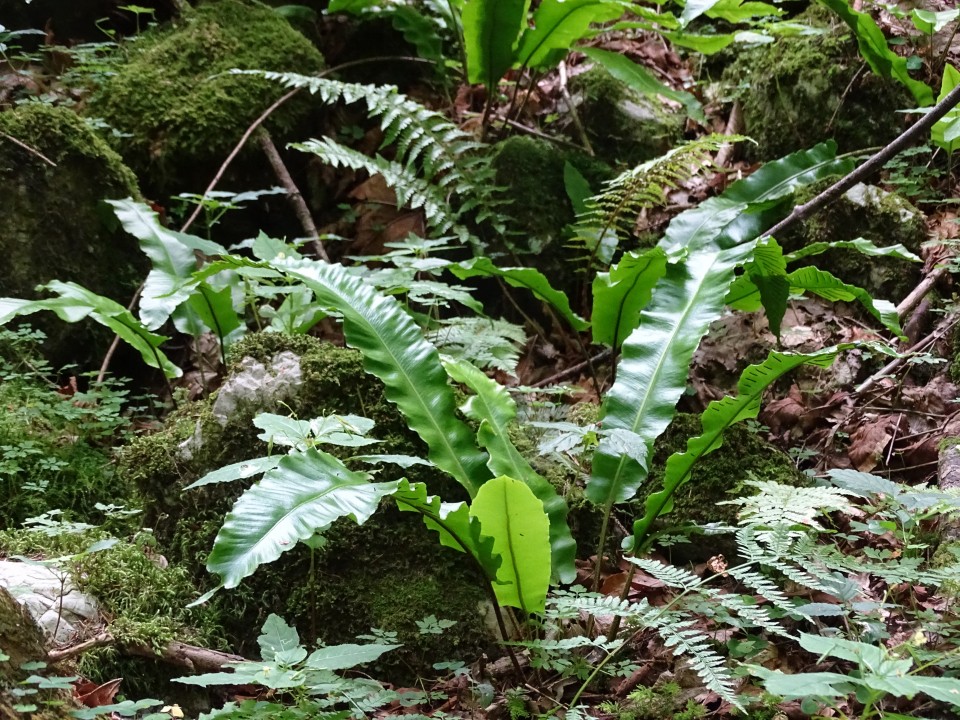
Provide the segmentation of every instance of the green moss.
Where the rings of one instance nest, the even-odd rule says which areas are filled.
[[[813,243],[841,241],[864,237],[881,246],[900,244],[917,255],[928,236],[924,214],[896,193],[888,193],[876,187],[860,184],[810,218],[788,230],[780,240],[787,253]],[[854,250],[835,249],[810,258],[806,263],[828,270],[845,282],[863,287],[875,297],[898,302],[913,290],[920,275],[921,265],[893,258],[869,257]],[[837,181],[835,177],[822,180],[798,191],[795,200],[798,205],[806,202]]]
[[[130,47],[130,59],[91,101],[88,111],[129,136],[118,140],[123,155],[140,176],[149,176],[151,187],[160,192],[180,191],[207,180],[253,120],[286,91],[279,84],[254,77],[225,74],[235,68],[314,73],[323,67],[322,55],[277,12],[252,0],[220,0],[206,3],[185,14],[175,26],[149,30]],[[305,96],[289,102],[272,115],[265,125],[280,144],[306,116],[312,103]]]
[[[31,151],[0,137],[0,193],[4,207],[0,219],[0,295],[36,299],[35,286],[55,279],[77,282],[97,293],[127,304],[147,266],[135,240],[124,233],[102,200],[139,196],[136,180],[119,156],[71,110],[36,103],[24,105],[0,114],[0,131],[46,157],[55,167]],[[56,365],[89,361],[109,343],[109,332],[89,321],[71,325],[42,313],[34,323],[49,335],[45,350]]]
[[[633,166],[663,154],[676,145],[681,138],[685,122],[685,115],[670,111],[658,102],[632,90],[601,67],[595,67],[571,79],[570,88],[577,101],[577,111],[597,156],[611,163]]]
[[[327,545],[316,553],[301,545],[286,552],[279,561],[261,568],[237,588],[224,593],[223,622],[233,648],[242,654],[255,654],[257,631],[271,611],[294,623],[308,642],[317,636],[329,643],[347,641],[375,626],[399,632],[406,642],[402,650],[384,657],[383,669],[391,677],[408,681],[418,672],[428,672],[431,663],[481,651],[489,643],[478,606],[485,595],[465,556],[440,545],[416,515],[384,508],[361,528],[348,519],[337,523],[325,534]],[[186,405],[172,415],[164,431],[135,441],[122,453],[121,470],[135,481],[148,502],[147,524],[154,528],[163,552],[190,572],[200,592],[214,585],[203,565],[225,514],[250,481],[208,486],[182,494],[182,487],[218,467],[268,452],[251,421],[256,412],[272,410],[305,419],[333,413],[363,415],[377,422],[371,435],[382,440],[375,452],[425,455],[425,446],[410,432],[396,408],[384,398],[382,384],[363,371],[360,353],[307,338],[262,333],[241,340],[231,354],[234,370],[243,356],[267,363],[279,352],[289,350],[299,355],[303,382],[299,392],[285,400],[282,407],[241,408],[222,428],[211,412],[214,399]],[[464,492],[449,479],[413,467],[403,474],[413,481],[423,481],[446,499],[460,499]],[[410,621],[432,614],[459,622],[442,637],[416,635]],[[180,448],[181,442],[198,436],[201,444],[192,443],[189,457]]]
[[[611,177],[610,167],[578,151],[561,149],[550,142],[525,136],[516,136],[499,143],[492,150],[497,185],[503,188],[510,202],[504,213],[512,220],[511,227],[517,232],[511,239],[517,252],[526,257],[526,261],[549,276],[555,287],[569,289],[573,285],[579,265],[574,262],[581,254],[580,250],[564,247],[566,228],[574,222],[575,214],[566,190],[564,179],[565,164],[569,162],[587,179],[594,191],[599,191],[603,182]]]
[[[781,37],[775,42],[740,54],[723,74],[725,84],[739,89],[746,134],[758,142],[756,146],[746,145],[746,151],[752,159],[770,160],[833,138],[837,141],[841,152],[885,144],[902,130],[903,121],[893,110],[913,107],[914,101],[907,91],[893,80],[886,80],[863,68],[856,43],[845,30],[825,28],[824,34]]]

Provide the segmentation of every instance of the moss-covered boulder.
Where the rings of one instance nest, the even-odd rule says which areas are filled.
[[[597,156],[611,163],[633,166],[663,154],[673,147],[681,139],[686,120],[685,114],[671,109],[656,100],[634,90],[618,80],[602,67],[595,67],[571,79],[570,88],[578,115]]]
[[[530,264],[548,275],[555,286],[569,290],[579,270],[573,261],[583,254],[582,250],[565,247],[567,229],[576,219],[565,181],[565,168],[568,163],[590,184],[592,192],[599,192],[604,181],[613,174],[609,166],[576,150],[564,150],[547,141],[525,136],[515,136],[499,143],[492,150],[497,185],[503,188],[509,201],[503,212],[511,219],[510,227],[514,231],[509,238],[514,250]]]
[[[73,281],[126,305],[146,271],[147,263],[135,240],[122,231],[104,199],[139,197],[136,179],[117,154],[71,110],[40,104],[28,104],[0,114],[0,195],[4,209],[0,215],[0,296],[37,298],[36,285],[54,280]],[[68,325],[51,317],[38,316],[34,324],[44,329],[49,339],[45,348],[54,364],[81,363],[104,352],[110,333],[91,323]]]
[[[928,239],[924,214],[898,194],[887,192],[878,187],[860,183],[808,219],[787,231],[779,240],[788,253],[814,243],[853,240],[862,236],[881,248],[899,244],[918,256],[922,245]],[[867,256],[854,249],[832,249],[822,254],[813,256],[804,262],[827,270],[845,282],[863,287],[875,297],[898,302],[913,290],[919,278],[921,268],[919,264],[895,258]],[[832,177],[802,189],[797,193],[796,202],[801,204],[813,198],[837,179]]]
[[[324,65],[320,52],[276,11],[253,0],[215,0],[187,12],[174,26],[154,28],[129,47],[130,58],[91,101],[86,112],[104,120],[124,135],[116,141],[123,156],[144,181],[144,188],[162,198],[167,193],[202,189],[250,124],[287,90],[278,83],[251,76],[228,74],[231,69],[257,69],[312,74]],[[285,103],[265,124],[280,146],[314,107],[307,95]]]
[[[723,81],[738,92],[742,105],[745,133],[756,141],[758,145],[746,144],[746,152],[752,159],[771,160],[833,138],[842,152],[886,144],[903,129],[903,117],[894,110],[916,106],[914,100],[904,87],[892,80],[885,79],[864,68],[856,43],[845,27],[820,26],[821,34],[779,37],[776,42],[742,53],[724,70]]]
[[[411,680],[411,672],[428,671],[432,662],[472,656],[490,642],[480,605],[483,601],[482,587],[464,555],[442,547],[417,516],[384,506],[361,528],[348,519],[337,523],[325,533],[326,545],[315,553],[302,544],[285,553],[279,561],[261,568],[238,588],[225,592],[223,622],[234,649],[242,654],[255,653],[257,632],[271,611],[295,625],[305,639],[319,638],[328,643],[346,642],[374,627],[397,632],[404,648],[383,658],[383,671],[396,679]],[[185,406],[170,418],[164,431],[135,440],[122,454],[121,469],[140,486],[147,506],[146,523],[154,528],[163,553],[192,572],[199,589],[212,587],[214,580],[203,567],[223,517],[250,481],[208,486],[183,493],[184,486],[219,467],[268,453],[251,421],[260,411],[278,412],[305,419],[331,414],[359,414],[376,421],[372,436],[382,440],[374,452],[425,455],[424,445],[409,430],[395,407],[384,399],[382,384],[363,371],[360,354],[306,337],[291,337],[268,333],[249,336],[235,346],[232,377],[240,371],[260,373],[267,391],[248,395],[248,400],[214,398]],[[455,487],[423,469],[411,468],[401,473],[413,481],[421,480],[446,499],[461,499]],[[415,621],[430,615],[458,622],[443,635],[419,634]],[[280,372],[289,379],[286,392],[274,378]],[[379,475],[385,480],[400,476],[385,469]],[[225,388],[243,386],[228,379]]]

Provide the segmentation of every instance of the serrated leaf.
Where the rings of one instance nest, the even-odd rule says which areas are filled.
[[[376,510],[381,499],[397,490],[397,482],[370,483],[368,474],[349,471],[336,457],[315,449],[309,449],[306,453],[284,456],[276,468],[267,472],[259,483],[250,488],[238,499],[218,534],[207,562],[207,569],[221,577],[224,587],[235,587],[261,565],[275,561],[281,554],[341,517],[348,517],[362,525]]]
[[[550,557],[549,520],[543,508],[543,504],[523,482],[506,476],[501,476],[484,483],[471,505],[470,516],[479,519],[482,534],[493,538],[493,552],[502,559],[496,574],[495,592],[500,605],[520,608],[524,614],[543,611],[550,580]]]
[[[506,389],[467,362],[443,358],[444,367],[453,380],[464,384],[476,394],[470,397],[462,408],[467,417],[480,423],[478,433],[480,443],[490,454],[488,465],[494,475],[505,475],[523,481],[541,502],[550,520],[551,567],[554,578],[565,583],[573,582],[576,574],[575,565],[576,545],[567,522],[568,506],[553,485],[535,471],[510,440],[509,430],[516,418],[516,405]]]
[[[498,268],[488,257],[476,257],[470,260],[450,265],[448,269],[459,279],[465,279],[473,277],[499,277],[512,287],[528,289],[538,298],[554,309],[574,330],[581,331],[589,327],[588,323],[572,311],[568,297],[561,291],[554,289],[547,278],[539,271],[533,268],[519,267]]]
[[[451,474],[473,496],[490,475],[486,467],[487,456],[476,447],[471,430],[456,416],[454,396],[435,348],[424,339],[420,329],[395,298],[382,295],[361,279],[348,274],[341,266],[304,260],[292,260],[286,263],[275,261],[274,265],[288,276],[303,283],[312,290],[319,304],[336,309],[342,314],[344,334],[348,344],[361,351],[365,370],[384,382],[386,398],[395,403],[407,420],[409,427],[420,435],[429,448],[428,458],[440,469]]]

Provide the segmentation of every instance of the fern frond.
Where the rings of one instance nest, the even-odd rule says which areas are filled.
[[[605,596],[598,593],[555,591],[549,599],[543,616],[549,619],[577,619],[583,613],[598,616],[616,616],[627,619],[637,624],[646,624],[649,618],[660,613],[659,609],[650,607],[646,599],[633,603],[611,596]]]
[[[443,352],[457,358],[466,360],[481,368],[492,368],[513,374],[519,360],[519,352],[527,338],[524,329],[520,326],[503,320],[481,317],[457,317],[442,321],[442,327],[427,334],[427,339],[435,345]]]
[[[849,511],[853,506],[846,496],[853,494],[849,491],[834,487],[799,487],[768,481],[751,480],[746,483],[759,489],[757,494],[719,503],[740,505],[738,517],[740,524],[765,527],[771,527],[801,525],[810,527],[819,531],[824,529],[815,518],[819,514],[831,511]]]
[[[734,691],[734,678],[726,666],[724,658],[712,648],[710,639],[702,630],[695,627],[693,621],[681,620],[673,613],[664,613],[658,619],[655,628],[667,647],[672,649],[675,656],[683,656],[704,683],[706,687],[739,709],[744,710]]]
[[[796,605],[779,589],[777,585],[763,575],[741,566],[728,569],[728,573],[744,585],[757,593],[780,609],[790,613],[796,613]]]
[[[443,190],[443,194],[450,198],[449,207],[457,206],[454,215],[473,212],[478,223],[488,222],[498,231],[504,230],[497,209],[507,203],[495,184],[495,174],[489,154],[477,152],[484,147],[442,115],[401,94],[395,87],[343,82],[335,79],[306,76],[300,74],[253,70],[233,70],[239,74],[254,74],[276,82],[287,88],[302,88],[317,96],[326,104],[365,102],[370,118],[378,118],[384,137],[382,147],[393,145],[396,149],[395,162],[409,169],[415,169],[423,180]]]
[[[453,233],[463,242],[468,242],[471,237],[470,231],[458,223],[457,213],[449,205],[442,191],[436,186],[418,176],[413,168],[377,156],[372,158],[353,149],[340,144],[328,137],[294,144],[290,147],[314,154],[331,166],[365,170],[371,174],[379,174],[396,193],[398,204],[413,209],[423,209],[428,227],[440,233]]]
[[[696,575],[680,567],[661,563],[648,558],[628,557],[626,559],[660,581],[671,587],[685,590],[702,589],[703,580]]]
[[[630,236],[637,217],[641,211],[663,203],[666,190],[676,188],[682,180],[695,174],[700,168],[710,165],[709,153],[718,151],[722,145],[746,138],[711,134],[672,149],[667,153],[624,172],[607,182],[603,191],[587,201],[587,211],[579,217],[574,229],[574,243],[584,247],[592,258],[604,265],[611,263],[613,253],[622,236]]]

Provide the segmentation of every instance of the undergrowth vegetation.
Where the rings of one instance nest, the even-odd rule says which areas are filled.
[[[408,690],[377,676],[378,662],[400,647],[396,628],[375,628],[354,642],[325,646],[322,637],[301,638],[296,619],[267,615],[257,640],[261,659],[216,656],[217,670],[180,676],[180,685],[241,688],[201,718],[337,718],[408,715],[407,708],[443,718],[449,692],[472,698],[460,706],[512,717],[700,718],[708,715],[874,717],[944,717],[960,708],[960,632],[955,609],[960,552],[935,534],[960,516],[957,492],[840,467],[782,482],[743,475],[718,479],[738,496],[707,501],[716,522],[696,524],[672,518],[699,462],[723,447],[726,430],[746,422],[756,432],[764,397],[797,372],[826,372],[840,357],[872,366],[904,361],[908,332],[901,307],[812,263],[829,251],[917,264],[922,258],[904,246],[851,236],[785,251],[774,233],[806,191],[854,175],[862,153],[841,153],[830,139],[726,178],[717,158],[746,135],[707,133],[706,106],[688,91],[669,88],[624,56],[585,46],[586,57],[647,97],[665,97],[681,108],[690,138],[651,160],[615,170],[597,189],[568,161],[562,178],[577,219],[564,231],[565,261],[574,267],[574,288],[525,262],[534,254],[514,222],[488,139],[509,129],[543,76],[557,68],[564,84],[569,52],[608,33],[643,32],[708,55],[744,39],[765,43],[798,30],[775,4],[690,1],[658,7],[589,0],[544,0],[531,12],[529,3],[471,0],[414,6],[334,2],[329,11],[388,18],[426,59],[448,60],[439,83],[459,74],[485,94],[471,128],[390,86],[244,67],[211,78],[306,96],[333,117],[358,116],[370,129],[299,139],[287,146],[299,160],[383,182],[382,196],[423,222],[364,255],[327,251],[346,239],[305,224],[309,237],[295,242],[261,233],[236,245],[211,220],[205,236],[171,229],[155,208],[135,198],[105,198],[110,213],[151,263],[134,305],[94,293],[75,281],[48,280],[34,297],[0,297],[0,364],[0,515],[7,530],[0,534],[3,557],[53,565],[102,602],[106,623],[89,648],[152,648],[168,659],[182,642],[223,649],[222,614],[246,579],[300,545],[319,553],[347,521],[362,526],[386,507],[420,518],[436,542],[477,577],[504,658],[472,668],[466,656],[433,665],[439,682]],[[197,599],[186,568],[170,567],[134,508],[141,499],[111,461],[142,411],[117,384],[97,378],[54,373],[36,352],[40,335],[17,323],[40,312],[105,326],[161,377],[170,406],[190,403],[185,377],[194,374],[195,397],[213,390],[232,348],[253,332],[322,336],[352,347],[424,449],[420,455],[377,452],[383,429],[359,412],[300,417],[280,400],[267,407],[245,406],[265,447],[173,488],[187,503],[205,501],[195,489],[235,483],[238,487],[205,562],[215,587]],[[690,371],[702,341],[725,317],[762,311],[766,345],[755,363],[736,362],[736,387],[702,400],[689,435],[653,473],[655,446],[692,393]],[[921,109],[934,104],[933,73],[915,79],[871,17],[840,0],[822,0],[852,31],[869,72],[903,86]],[[838,313],[859,313],[861,330],[822,346],[785,341],[802,298],[848,303]],[[580,363],[585,410],[564,411],[556,400],[571,388],[520,386],[523,364],[547,345]],[[112,704],[112,696],[76,717],[112,712],[155,718],[184,716],[181,708],[149,699]],[[673,208],[653,243],[639,241],[638,222],[697,185],[702,195]],[[927,203],[931,179],[900,157],[891,181]],[[921,140],[952,153],[960,118],[949,108]],[[668,562],[664,553],[683,544],[718,547],[693,568]],[[959,20],[948,12],[902,15],[928,36]],[[203,442],[200,418],[193,434],[162,450],[173,465]],[[456,633],[455,622],[432,614],[416,623],[421,635]],[[19,697],[60,686],[52,673],[22,679]],[[218,219],[243,196],[222,203],[210,192],[190,197]],[[940,101],[960,80],[950,65],[942,74]],[[736,522],[720,522],[716,503],[735,506]],[[193,24],[205,17],[203,6],[185,16]],[[283,589],[292,594],[301,578],[288,578]]]

